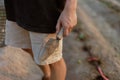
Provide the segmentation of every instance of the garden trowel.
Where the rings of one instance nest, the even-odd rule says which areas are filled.
[[[63,26],[60,31],[56,36],[56,39],[50,38],[52,39],[49,39],[47,43],[44,45],[40,51],[39,57],[40,55],[39,59],[40,61],[44,61],[45,60],[51,55],[52,55],[59,46],[59,42],[63,37]]]

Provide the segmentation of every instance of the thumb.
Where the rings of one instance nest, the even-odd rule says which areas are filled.
[[[60,30],[60,22],[58,20],[56,27],[56,32],[57,34]]]

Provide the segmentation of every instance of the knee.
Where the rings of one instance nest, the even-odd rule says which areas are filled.
[[[29,49],[23,48],[21,49],[27,52],[32,53],[32,49]]]
[[[53,69],[62,67],[66,68],[66,65],[63,58],[62,59],[54,63],[50,64],[50,68],[54,68]]]
[[[32,49],[29,49],[23,48],[21,49],[28,53],[33,57],[33,54]]]

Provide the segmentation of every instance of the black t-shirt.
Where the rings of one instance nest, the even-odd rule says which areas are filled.
[[[65,4],[65,0],[4,0],[6,13],[6,16],[8,20],[16,22],[18,25],[29,31],[37,32],[42,33],[54,33],[56,30],[56,24],[61,12],[63,9]]]

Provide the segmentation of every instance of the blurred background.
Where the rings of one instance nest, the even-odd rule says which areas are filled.
[[[67,72],[67,76],[66,80],[120,80],[120,52],[120,0],[78,0],[78,6],[77,10],[78,18],[78,23],[69,36],[64,39],[64,45],[63,53],[67,66],[68,70]],[[0,52],[0,80],[40,80],[42,75],[41,71],[36,64],[35,64],[30,55],[18,48],[10,47],[4,47],[5,27],[5,20],[6,20],[4,7],[3,2],[3,0],[0,0],[0,47],[1,45]],[[99,71],[98,67],[100,67]]]
[[[0,46],[3,46],[4,44],[4,38],[5,26],[5,22],[6,18],[5,15],[4,4],[3,0],[0,0]]]

